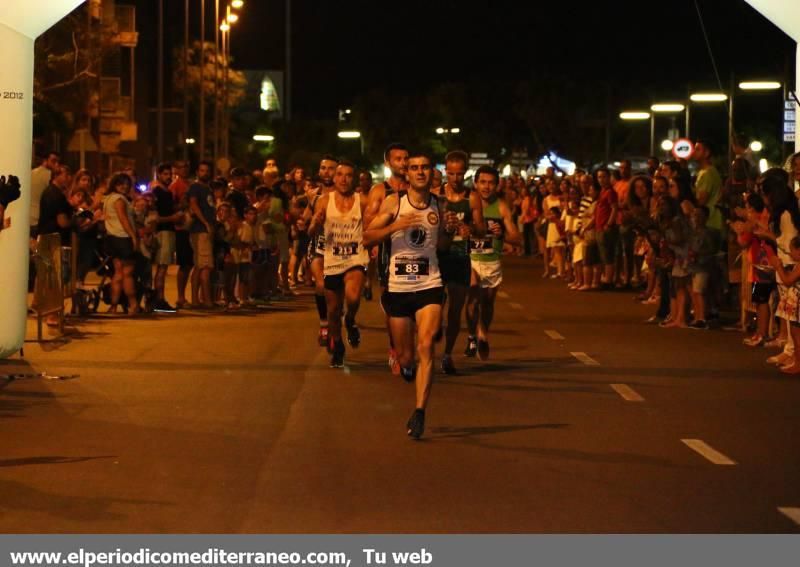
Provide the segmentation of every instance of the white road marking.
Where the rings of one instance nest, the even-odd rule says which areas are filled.
[[[510,296],[507,292],[503,291],[498,291],[498,297],[500,297],[502,299],[509,299],[510,297]]]
[[[643,402],[645,401],[643,397],[626,384],[610,384],[610,387],[617,393],[625,400],[631,402]]]
[[[554,330],[545,330],[544,333],[550,338],[554,340],[565,340],[565,337],[558,332]]]
[[[509,304],[512,309],[518,310],[522,310],[523,308],[523,306],[521,304],[512,302],[512,303]]]
[[[695,451],[714,464],[727,466],[736,465],[736,462],[725,455],[717,451],[701,440],[697,439],[682,439],[681,441],[690,448]]]
[[[571,352],[570,354],[578,360],[588,366],[600,366],[600,363],[589,356],[583,352]]]
[[[778,511],[790,519],[797,524],[800,525],[800,508],[784,507],[779,507]]]

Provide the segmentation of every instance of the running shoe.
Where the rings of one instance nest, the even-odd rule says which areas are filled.
[[[706,330],[709,328],[707,322],[703,320],[697,320],[688,325],[689,328],[695,330]]]
[[[477,354],[480,361],[484,361],[488,359],[490,350],[488,341],[484,340],[478,340]]]
[[[169,304],[166,300],[159,300],[153,304],[153,311],[161,313],[173,313],[177,312],[177,309]]]
[[[336,341],[332,347],[330,367],[333,368],[342,368],[344,365],[344,360],[345,348],[344,343],[340,341]]]
[[[416,440],[420,439],[424,431],[425,421],[425,409],[415,409],[414,412],[407,423],[407,435]]]
[[[412,367],[408,368],[400,367],[400,375],[406,382],[411,383],[415,381],[417,371],[416,367]]]
[[[400,375],[400,367],[399,362],[397,359],[396,353],[394,349],[389,349],[388,361],[388,365],[393,375]]]
[[[358,327],[354,321],[349,321],[345,318],[345,326],[347,334],[347,339],[350,346],[354,348],[358,348],[360,344],[361,337],[360,336],[360,331]]]
[[[457,371],[452,359],[452,356],[445,354],[442,359],[441,366],[442,372],[447,375],[456,375]]]
[[[328,326],[320,326],[319,331],[318,339],[318,343],[320,347],[329,347],[328,338]]]
[[[470,357],[476,357],[478,349],[478,344],[476,336],[469,336],[467,342],[467,346],[465,350],[465,356]]]

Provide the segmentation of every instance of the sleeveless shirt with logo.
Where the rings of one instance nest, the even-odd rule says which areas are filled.
[[[495,199],[492,203],[483,206],[483,214],[486,225],[486,233],[484,237],[476,237],[470,239],[470,257],[473,262],[492,262],[499,261],[502,253],[505,234],[505,227],[499,205],[499,199]],[[495,237],[491,231],[496,226],[501,227],[501,236]]]
[[[363,223],[360,194],[354,193],[353,205],[348,212],[343,213],[336,207],[335,193],[330,193],[328,205],[326,211],[324,249],[324,276],[331,276],[341,274],[355,267],[362,267],[366,268],[369,262],[369,255],[363,245]]]
[[[442,220],[437,198],[430,194],[427,206],[423,208],[414,207],[409,200],[408,193],[400,195],[397,217],[407,214],[421,214],[420,224],[392,233],[389,266],[388,291],[395,293],[417,292],[443,286],[438,264],[437,249],[440,224]]]

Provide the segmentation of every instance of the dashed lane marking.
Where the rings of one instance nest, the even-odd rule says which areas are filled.
[[[545,330],[544,333],[550,338],[554,340],[565,340],[565,337],[558,332],[554,330]]]
[[[645,402],[644,398],[629,386],[625,384],[610,384],[610,387],[617,393],[626,401],[633,402]]]
[[[522,310],[523,308],[523,306],[522,305],[518,303],[513,302],[509,304],[512,309],[518,310]]]
[[[700,439],[682,439],[681,441],[693,450],[714,464],[718,465],[729,466],[736,465],[736,462],[713,448]]]
[[[500,297],[502,299],[509,299],[510,297],[510,296],[507,292],[503,291],[498,291],[498,297]]]
[[[600,363],[592,358],[584,352],[571,352],[570,354],[578,360],[584,364],[588,366],[600,366]]]
[[[786,507],[779,507],[778,511],[790,519],[795,523],[800,526],[800,508]]]

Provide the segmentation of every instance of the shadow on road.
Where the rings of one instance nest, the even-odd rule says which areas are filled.
[[[561,423],[555,423],[551,424],[542,424],[494,426],[470,427],[441,427],[433,428],[431,438],[439,439],[454,438],[466,438],[484,435],[493,435],[505,433],[543,429],[563,429],[569,427],[569,424]]]
[[[25,458],[0,460],[0,468],[7,467],[17,467],[31,465],[46,465],[63,464],[80,463],[95,460],[117,458],[113,455],[101,455],[103,456],[83,457],[49,456],[30,457]]]

